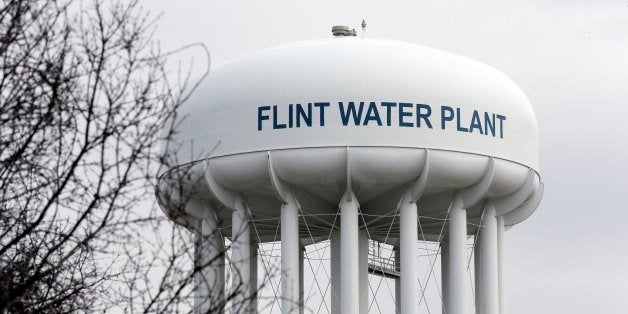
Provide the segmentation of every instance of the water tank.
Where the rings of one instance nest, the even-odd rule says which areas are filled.
[[[233,258],[252,294],[256,285],[251,247],[270,241],[282,241],[282,303],[304,306],[299,290],[299,251],[303,246],[329,240],[339,250],[331,255],[332,271],[331,287],[339,297],[332,302],[334,312],[363,313],[365,309],[363,282],[364,239],[392,245],[399,251],[398,269],[401,288],[396,300],[401,313],[415,313],[417,289],[416,241],[438,241],[442,248],[444,303],[449,313],[465,313],[471,297],[467,290],[466,237],[476,236],[481,260],[475,267],[484,276],[475,281],[483,292],[475,297],[486,313],[496,313],[503,304],[502,278],[503,230],[526,219],[537,207],[544,192],[539,173],[539,139],[534,111],[522,90],[500,71],[474,60],[411,43],[337,35],[328,39],[298,42],[265,49],[213,67],[208,77],[179,111],[183,119],[167,152],[178,163],[162,174],[157,194],[161,207],[169,217],[203,236],[220,231],[219,242],[224,236],[233,240]]]

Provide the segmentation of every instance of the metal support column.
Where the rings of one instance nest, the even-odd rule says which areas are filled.
[[[475,306],[480,308],[479,314],[499,314],[498,279],[498,258],[497,219],[495,216],[495,209],[493,205],[489,203],[485,207],[483,217],[482,226],[480,230],[480,247],[478,252],[480,257],[479,270],[480,302]]]
[[[418,313],[418,265],[417,261],[418,257],[417,244],[418,237],[417,216],[417,208],[416,203],[407,202],[404,198],[400,205],[400,251],[401,257],[400,269],[401,285],[401,314],[413,314]]]
[[[443,240],[440,244],[441,258],[441,293],[443,314],[449,313],[449,290],[450,292],[449,283],[449,247],[447,238]]]
[[[258,243],[255,239],[251,239],[249,246],[250,250],[250,255],[249,270],[250,278],[249,276],[251,298],[250,301],[250,309],[251,313],[257,313],[258,299],[258,292],[259,288],[257,283],[258,257],[257,255],[258,251]]]
[[[401,281],[399,277],[398,277],[394,279],[395,281],[395,313],[400,314],[401,312]],[[395,265],[400,265],[400,250],[398,246],[395,246],[393,250],[394,250],[395,257]]]
[[[298,209],[295,203],[287,203],[282,205],[281,212],[281,293],[282,313],[299,313],[300,293],[299,294],[300,284],[300,246],[298,224]]]
[[[304,245],[300,244],[299,251],[299,313],[302,314],[304,313],[305,304],[304,291],[304,260],[306,248]]]
[[[358,259],[359,267],[359,312],[362,314],[368,314],[368,253],[369,247],[368,236],[366,232],[360,231],[358,235],[359,237]]]
[[[350,189],[345,194],[339,205],[341,214],[340,235],[340,246],[341,250],[340,254],[341,286],[341,312],[344,314],[359,314],[360,297],[359,258],[359,241],[358,218],[358,209],[359,205],[355,196]]]
[[[336,231],[333,231],[330,238],[330,250],[331,286],[331,314],[341,314],[341,276],[340,261],[341,257],[340,232]]]
[[[237,286],[238,292],[233,299],[231,308],[233,313],[256,313],[256,277],[256,262],[256,254],[251,254],[256,252],[257,245],[252,245],[248,211],[244,202],[240,200],[236,205],[232,217],[232,259],[234,272],[232,286],[235,290]],[[253,265],[255,269],[252,274]]]
[[[199,221],[200,234],[197,233],[197,256],[199,259],[196,266],[201,268],[195,277],[201,292],[196,301],[195,308],[199,313],[206,313],[209,311],[217,313],[223,313],[224,299],[224,240],[217,229],[217,222],[213,212],[209,212],[206,218]]]
[[[474,259],[474,276],[475,306],[475,314],[482,314],[482,283],[481,285],[482,279],[481,275],[482,273],[481,264],[482,264],[481,260],[482,256],[481,251],[481,242],[480,237],[479,233],[474,241],[473,257]]]
[[[187,205],[195,208],[191,210],[203,216],[197,219],[194,227],[195,231],[195,268],[197,269],[194,275],[194,313],[206,313],[210,311],[216,313],[222,313],[224,309],[224,249],[224,240],[218,229],[218,223],[212,207],[203,200],[195,199],[191,199]]]
[[[198,271],[194,273],[194,313],[197,314],[207,312],[208,302],[206,302],[206,293],[207,281],[202,271]],[[196,221],[194,236],[195,234],[194,245],[194,267],[197,269],[202,269],[204,262],[204,256],[203,248],[204,244],[202,231],[203,221],[200,219]]]
[[[497,219],[497,230],[498,262],[498,290],[499,314],[506,314],[505,293],[505,284],[504,286],[505,278],[505,260],[504,256],[505,252],[505,229],[503,216],[499,216]]]
[[[463,314],[468,313],[469,305],[468,299],[470,292],[468,291],[469,285],[467,271],[467,263],[466,244],[467,238],[466,215],[466,211],[462,206],[462,202],[456,197],[452,202],[450,206],[449,239],[449,305],[450,314]]]

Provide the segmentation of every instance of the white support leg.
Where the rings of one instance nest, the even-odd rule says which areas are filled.
[[[482,314],[482,276],[481,278],[482,271],[481,266],[482,262],[481,261],[482,257],[481,250],[481,244],[480,235],[478,234],[474,242],[475,242],[473,253],[474,261],[474,279],[475,283],[474,287],[475,291],[475,314]]]
[[[466,210],[462,208],[461,203],[458,199],[454,199],[450,207],[449,242],[449,304],[450,314],[464,314],[468,313],[469,305],[469,285],[467,271],[467,264],[466,243],[467,239],[466,216]]]
[[[353,193],[349,189],[345,194],[339,205],[341,214],[340,234],[341,250],[340,254],[341,286],[341,313],[346,314],[359,314],[359,300],[360,294],[359,279],[359,256],[358,203]]]
[[[211,312],[220,313],[224,312],[224,260],[224,240],[218,229],[217,222],[215,217],[212,212],[207,218],[203,220],[203,234],[205,238],[204,262],[210,266],[203,269],[203,275],[207,283],[206,292],[206,296],[211,304],[208,308]]]
[[[495,209],[493,205],[489,203],[484,209],[483,220],[479,238],[480,244],[479,252],[480,258],[480,309],[479,314],[499,314],[498,280],[498,252],[497,229],[497,220],[495,216]]]
[[[199,270],[195,275],[195,302],[194,313],[205,313],[209,312],[218,313],[223,313],[225,300],[224,299],[224,240],[218,230],[217,222],[213,212],[207,211],[205,219],[199,219],[196,227],[195,252],[195,265]]]
[[[249,278],[251,290],[250,309],[251,313],[257,313],[258,299],[258,289],[257,278],[258,262],[257,264],[258,258],[257,254],[258,252],[258,244],[256,240],[252,239],[249,246],[250,250],[250,255],[249,272],[250,276]]]
[[[359,254],[358,258],[359,268],[359,312],[362,314],[368,314],[368,248],[368,236],[366,232],[361,231],[359,234]]]
[[[440,244],[441,248],[441,282],[442,288],[441,286],[442,309],[442,313],[446,314],[450,313],[449,306],[449,290],[450,292],[449,283],[449,248],[447,240],[443,240]]]
[[[336,231],[333,231],[330,238],[330,251],[331,285],[331,314],[341,314],[341,269],[340,265],[341,253],[340,236],[340,232]]]
[[[417,257],[418,259],[417,248],[418,233],[417,222],[417,208],[416,203],[410,203],[402,200],[400,207],[400,247],[401,261],[400,265],[401,269],[401,314],[413,314],[418,313],[418,268]]]
[[[401,279],[399,278],[395,278],[395,312],[396,314],[400,314],[401,312]],[[399,247],[394,247],[395,261],[396,265],[400,265],[400,251]]]
[[[299,250],[299,313],[302,314],[304,313],[305,306],[304,289],[304,260],[306,248],[306,246],[302,245],[300,245]]]
[[[497,219],[497,234],[498,256],[498,287],[499,309],[499,314],[506,314],[505,293],[505,288],[504,284],[505,280],[505,260],[504,256],[505,252],[505,231],[504,220],[502,216],[498,216]]]
[[[208,305],[206,301],[206,293],[207,281],[202,271],[198,271],[194,273],[194,314],[206,313]],[[202,230],[203,221],[199,219],[196,224],[195,229],[194,263],[194,267],[198,269],[203,267],[204,263],[203,255],[203,248],[204,244]]]
[[[282,313],[286,314],[291,313],[299,313],[300,293],[299,294],[300,284],[300,258],[300,246],[298,224],[298,209],[295,203],[287,203],[282,205],[281,212],[281,291]]]
[[[232,217],[232,252],[233,270],[234,268],[232,287],[238,290],[236,295],[233,299],[231,307],[233,313],[256,313],[255,304],[257,303],[252,301],[256,300],[256,280],[252,280],[252,275],[257,275],[251,273],[252,265],[252,261],[256,260],[256,254],[252,254],[251,242],[251,238],[248,213],[244,203],[241,200],[235,207]]]

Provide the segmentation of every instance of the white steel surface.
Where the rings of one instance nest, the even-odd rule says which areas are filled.
[[[247,211],[246,206],[241,200],[236,205],[233,212],[232,241],[232,264],[234,271],[232,278],[232,287],[242,287],[237,290],[242,292],[236,294],[232,302],[232,313],[254,313],[256,310],[255,306],[256,304],[254,296],[256,287],[256,271],[252,273],[253,266],[257,267],[256,262],[256,254],[250,254],[255,252],[251,245],[251,232],[249,224],[249,215]]]
[[[194,279],[195,288],[194,295],[194,313],[207,313],[210,309],[216,313],[220,313],[224,312],[218,307],[219,303],[224,301],[224,277],[225,273],[224,264],[225,260],[222,254],[224,251],[224,240],[217,228],[218,223],[214,213],[207,209],[211,208],[205,201],[197,199],[193,199],[188,202],[187,206],[194,207],[197,212],[204,213],[203,218],[197,219],[195,225],[195,266],[201,270],[195,274]]]
[[[341,312],[341,266],[341,251],[340,232],[332,231],[330,239],[330,264],[331,276],[330,280],[331,292],[331,314],[340,314]]]
[[[461,206],[461,202],[456,198],[452,203],[450,209],[449,242],[449,290],[448,294],[449,302],[449,314],[463,314],[468,313],[469,304],[468,300],[470,296],[467,269],[467,256],[466,251],[467,229],[466,210]]]
[[[401,312],[401,293],[402,295],[401,288],[401,279],[399,278],[395,278],[395,312],[398,314],[402,313]],[[394,254],[395,261],[399,262],[401,258],[400,254],[400,251],[398,247],[395,247]]]
[[[181,163],[196,160],[197,156],[187,155],[193,142],[198,153],[202,149],[208,151],[219,143],[212,155],[223,156],[241,153],[292,148],[343,146],[366,146],[417,147],[464,152],[492,156],[516,162],[538,170],[538,142],[536,118],[527,98],[511,80],[494,68],[470,59],[414,44],[385,40],[354,38],[331,38],[289,44],[263,50],[214,67],[210,76],[183,106],[180,113],[188,118],[177,137],[185,146],[177,148]],[[504,116],[502,136],[481,134],[477,128],[468,133],[475,109],[484,125],[484,113]],[[382,102],[425,104],[431,106],[431,129],[424,120],[419,128],[418,109],[408,107],[407,123],[412,127],[403,127],[399,117],[399,105],[392,107],[390,114]],[[339,102],[351,102],[366,102],[361,122],[342,125]],[[297,127],[296,103],[303,105],[307,113],[307,103],[312,103],[311,126],[305,126],[305,120]],[[364,122],[370,102],[375,102],[382,124]],[[454,118],[442,129],[443,116],[451,114],[441,110],[443,105],[451,107]],[[261,131],[258,126],[258,109],[262,106],[271,106],[263,114],[269,118],[261,121]],[[290,104],[292,104],[293,128],[289,127]],[[316,102],[330,102],[328,107],[315,107]],[[321,109],[324,116],[324,125],[320,122]],[[274,128],[285,123],[287,128]],[[499,125],[494,133],[501,133]]]
[[[304,313],[304,279],[304,264],[305,254],[306,248],[299,243],[299,313],[302,314]]]
[[[475,314],[482,314],[482,293],[481,289],[482,285],[481,270],[481,256],[480,252],[481,248],[481,241],[479,241],[479,236],[480,235],[476,234],[473,251],[474,265],[474,292]]]
[[[300,285],[300,249],[298,223],[298,209],[295,203],[286,203],[282,205],[281,212],[281,279],[282,313],[299,313]]]
[[[359,244],[358,253],[358,260],[359,268],[358,266],[359,276],[358,286],[359,288],[359,314],[365,314],[369,313],[368,309],[369,293],[368,270],[368,249],[369,251],[368,235],[363,231],[358,232],[358,240]]]
[[[497,234],[498,256],[498,282],[499,314],[506,314],[505,287],[505,257],[504,259],[505,251],[505,231],[504,220],[502,216],[498,216],[497,219]]]
[[[217,302],[223,302],[224,298],[224,282],[225,268],[224,270],[225,261],[223,253],[225,249],[224,244],[224,240],[217,228],[217,221],[213,214],[209,212],[205,219],[202,220],[202,228],[204,241],[202,243],[203,261],[202,265],[209,265],[209,267],[204,267],[202,272],[204,280],[206,282],[206,300]],[[221,313],[224,311],[214,308],[211,310],[216,313]]]
[[[258,313],[258,292],[259,288],[257,279],[258,271],[258,244],[256,240],[252,239],[249,245],[249,255],[250,259],[249,264],[249,293],[250,297],[249,304],[249,309],[250,313]],[[247,313],[245,310],[243,313]]]
[[[417,223],[417,208],[416,203],[410,202],[404,197],[399,206],[400,218],[400,257],[401,285],[400,289],[401,295],[401,314],[409,314],[418,313],[418,302],[417,298],[418,292],[418,280],[419,276],[418,272],[417,249],[418,230]]]
[[[339,205],[341,218],[340,229],[340,260],[341,296],[340,300],[341,306],[341,313],[346,314],[359,314],[360,293],[359,258],[359,240],[358,217],[358,203],[352,191],[348,190]]]
[[[478,252],[480,257],[480,288],[477,290],[481,291],[480,298],[480,314],[499,314],[498,276],[498,260],[497,219],[495,216],[495,209],[492,203],[488,202],[485,206],[482,223],[482,227],[479,235],[480,247]]]
[[[442,305],[443,313],[450,313],[449,306],[449,295],[450,287],[449,257],[449,246],[447,240],[443,240],[440,244],[441,262],[441,291]]]
[[[206,275],[204,271],[194,273],[194,313],[205,313],[209,310],[210,302],[208,295],[208,291],[209,279],[204,277]],[[202,227],[203,229],[203,220],[198,220],[195,232],[195,249],[194,256],[195,267],[199,267],[201,265],[205,265],[205,257]]]

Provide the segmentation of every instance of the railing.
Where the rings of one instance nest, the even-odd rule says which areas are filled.
[[[369,240],[368,265],[369,273],[386,277],[395,278],[399,278],[400,270],[399,263],[395,257],[395,253],[392,246],[387,244],[383,244],[377,241]]]

